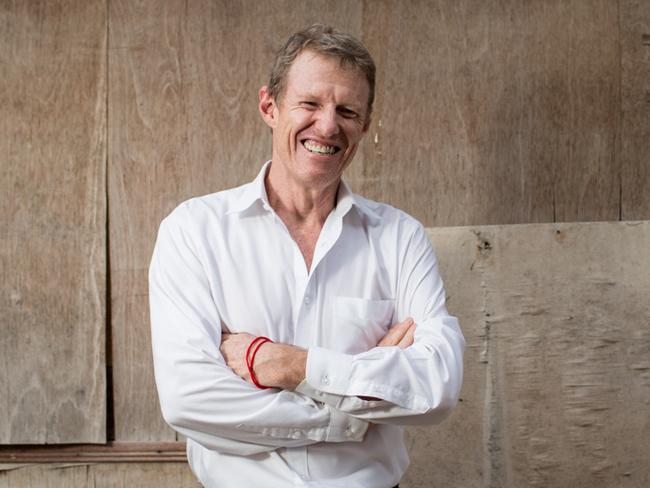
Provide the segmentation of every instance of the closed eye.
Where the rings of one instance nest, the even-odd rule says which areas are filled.
[[[358,114],[353,110],[346,107],[340,107],[338,110],[341,115],[346,118],[354,118],[358,117]]]

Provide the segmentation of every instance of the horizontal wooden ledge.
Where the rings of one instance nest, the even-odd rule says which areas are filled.
[[[104,445],[86,444],[58,445],[16,445],[0,446],[0,463],[78,463],[99,462],[104,463],[117,462],[121,463],[130,462],[186,462],[185,443],[178,442],[166,443],[124,442],[110,442]]]

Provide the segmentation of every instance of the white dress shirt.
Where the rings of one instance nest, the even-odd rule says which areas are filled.
[[[396,208],[355,196],[342,181],[336,203],[319,236],[310,271],[284,224],[269,205],[264,182],[268,162],[254,181],[241,187],[189,200],[178,207],[161,223],[150,269],[150,301],[155,375],[163,416],[173,428],[187,437],[188,459],[195,474],[206,487],[235,487],[278,488],[291,486],[380,488],[395,486],[409,465],[402,425],[439,423],[456,404],[462,380],[463,338],[456,319],[448,314],[436,258],[421,224]],[[293,391],[275,389],[261,390],[241,379],[227,366],[219,350],[222,330],[267,336],[273,340],[308,349],[306,379]],[[416,321],[415,342],[409,348],[375,347],[393,323],[409,317]],[[378,401],[364,401],[359,396],[382,398]]]

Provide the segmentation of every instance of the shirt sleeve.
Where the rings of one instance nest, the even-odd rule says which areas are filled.
[[[191,239],[183,224],[186,215],[179,218],[177,210],[161,224],[149,272],[149,285],[152,343],[155,377],[163,417],[172,428],[210,449],[233,454],[250,455],[283,447],[302,446],[324,441],[329,442],[361,441],[368,427],[367,423],[299,393],[274,389],[260,390],[241,379],[228,367],[220,353],[221,320],[210,291],[209,281],[191,243]]]
[[[457,319],[448,313],[445,304],[445,294],[435,254],[422,226],[418,226],[405,247],[397,283],[398,317],[412,317],[416,324],[414,344],[405,349],[394,347],[376,347],[360,354],[352,355],[317,347],[309,348],[306,377],[296,390],[310,397],[326,403],[341,411],[375,423],[390,423],[402,425],[438,423],[448,416],[457,403],[462,382],[464,341]],[[379,402],[364,400],[359,396],[379,398]]]

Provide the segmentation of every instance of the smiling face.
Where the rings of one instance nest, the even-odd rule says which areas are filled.
[[[341,66],[339,60],[307,50],[298,55],[289,70],[284,91],[278,103],[265,86],[260,91],[260,110],[265,121],[273,130],[273,160],[272,171],[286,179],[287,183],[311,190],[321,190],[338,183],[343,171],[352,160],[360,141],[367,130],[369,122],[367,107],[369,88],[368,82],[359,70]]]

